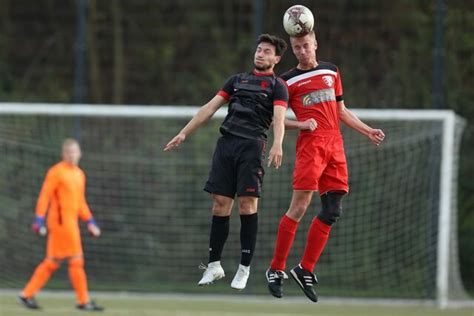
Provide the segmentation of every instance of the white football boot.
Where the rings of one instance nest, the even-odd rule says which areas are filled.
[[[239,266],[235,275],[231,283],[231,287],[238,290],[243,290],[246,286],[250,273],[250,266],[245,266],[241,264],[239,264]]]
[[[204,264],[200,265],[200,268],[205,270],[201,279],[198,283],[199,286],[211,284],[215,281],[225,277],[225,274],[223,269],[220,263],[220,261],[213,261],[215,262],[210,262],[207,266],[207,268]]]

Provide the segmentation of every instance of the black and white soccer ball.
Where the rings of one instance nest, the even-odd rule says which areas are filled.
[[[296,37],[303,36],[313,31],[314,25],[314,17],[310,9],[302,5],[294,5],[286,10],[283,19],[283,25],[286,32],[289,36]]]

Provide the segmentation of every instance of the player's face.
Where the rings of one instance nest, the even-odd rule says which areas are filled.
[[[254,60],[255,68],[259,71],[272,71],[275,64],[279,62],[280,56],[276,55],[275,47],[269,43],[263,42],[258,45],[254,56]]]
[[[313,34],[308,34],[301,37],[290,37],[290,41],[292,48],[292,50],[299,63],[303,65],[307,65],[316,62],[316,50],[317,46],[315,38]]]
[[[72,143],[64,146],[62,150],[62,155],[63,161],[76,165],[78,165],[79,161],[81,157],[81,150],[78,144]]]

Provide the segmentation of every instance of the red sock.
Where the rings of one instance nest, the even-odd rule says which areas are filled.
[[[298,222],[290,218],[286,215],[284,215],[280,222],[275,245],[274,255],[273,259],[271,263],[271,269],[276,270],[284,270],[286,266],[286,261],[294,239],[298,225]]]
[[[301,265],[304,269],[308,271],[313,272],[315,264],[317,263],[321,254],[324,249],[328,239],[331,228],[331,226],[324,223],[320,220],[318,218],[314,218],[310,227],[307,237],[306,245]]]

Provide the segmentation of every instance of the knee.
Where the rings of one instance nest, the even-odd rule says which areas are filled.
[[[213,215],[218,216],[228,216],[230,215],[233,204],[233,199],[227,197],[219,196],[214,196],[213,199],[213,204],[212,211]]]
[[[297,201],[291,205],[287,213],[287,216],[299,222],[304,215],[309,205],[309,202],[305,201]]]
[[[257,198],[253,197],[240,197],[239,200],[239,214],[242,215],[251,215],[256,213],[257,211]]]
[[[83,258],[70,258],[68,264],[69,269],[82,269],[84,266],[84,262]]]
[[[321,201],[322,207],[317,217],[323,222],[328,225],[332,225],[338,221],[342,214],[342,199],[346,193],[344,192],[329,192],[321,196]]]
[[[46,259],[42,262],[42,266],[46,269],[51,272],[51,273],[55,271],[60,267],[60,263],[56,261],[50,259]]]

